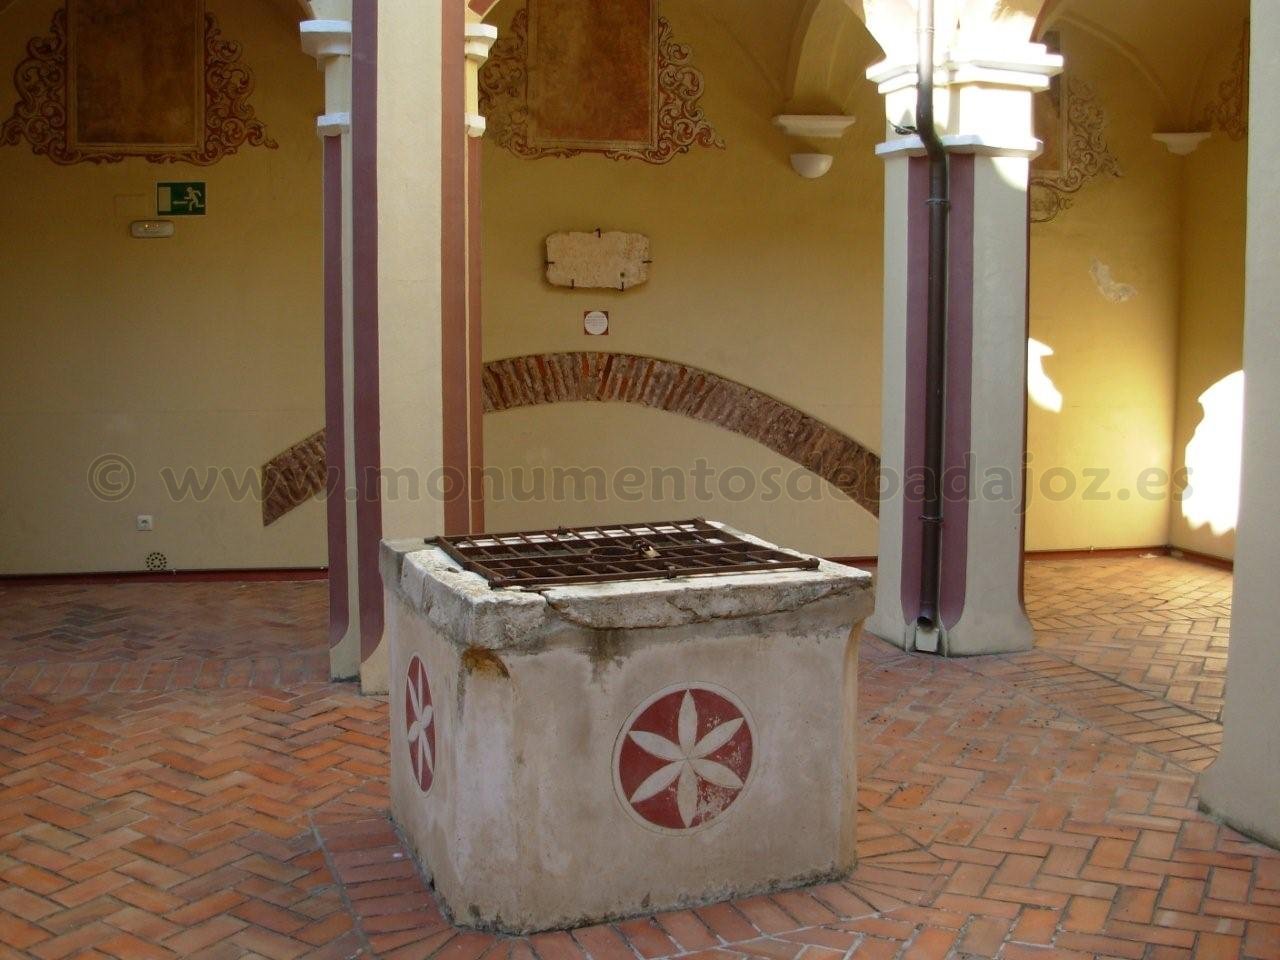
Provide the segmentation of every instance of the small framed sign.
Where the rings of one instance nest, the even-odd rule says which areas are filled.
[[[583,330],[586,335],[595,336],[609,335],[609,315],[608,311],[592,310],[583,312]]]
[[[157,215],[162,216],[202,216],[206,215],[207,199],[207,182],[162,182],[157,184]]]

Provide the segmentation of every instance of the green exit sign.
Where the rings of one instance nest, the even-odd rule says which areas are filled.
[[[207,184],[203,182],[162,182],[157,184],[157,214],[161,216],[202,216],[206,214],[207,196]]]

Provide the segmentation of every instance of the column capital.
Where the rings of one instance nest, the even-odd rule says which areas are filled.
[[[300,22],[299,27],[302,48],[306,53],[320,61],[322,67],[324,59],[340,56],[350,56],[352,52],[352,26],[350,20],[317,19]]]
[[[317,133],[322,137],[342,136],[350,132],[351,86],[350,64],[352,51],[352,29],[349,0],[328,0],[327,4],[316,0],[311,4],[314,12],[329,14],[330,18],[319,18],[301,22],[299,26],[301,46],[305,52],[315,58],[319,68],[325,73],[325,113],[317,118]],[[337,19],[331,17],[345,13],[348,19]]]
[[[1027,43],[994,48],[973,46],[951,49],[935,73],[935,110],[944,144],[955,151],[990,156],[1031,158],[1039,154],[1043,146],[1034,136],[1030,98],[1035,93],[1049,89],[1051,78],[1063,70],[1063,56],[1050,52],[1043,44]],[[887,60],[872,66],[866,73],[885,98],[886,118],[894,130],[914,127],[918,70],[917,63]],[[918,136],[907,135],[889,139],[877,147],[877,154],[884,157],[921,154],[924,148]]]
[[[950,51],[935,73],[935,87],[946,88],[970,84],[1018,88],[1036,91],[1047,89],[1051,78],[1062,71],[1064,64],[1062,55],[1049,52],[1044,44],[1029,43],[1018,47],[989,50],[973,48]],[[905,89],[915,89],[918,82],[918,65],[914,60],[909,62],[885,60],[871,66],[866,72],[867,78],[877,85],[880,94],[887,96]]]
[[[482,66],[487,59],[491,49],[498,38],[498,28],[493,25],[477,22],[470,22],[465,25],[465,54],[468,60],[474,63],[477,67]]]
[[[498,38],[498,28],[493,25],[475,21],[468,21],[464,28],[464,53],[466,61],[467,79],[465,124],[467,135],[472,138],[482,137],[486,129],[486,119],[479,113],[477,88],[479,71],[488,58],[492,47]]]

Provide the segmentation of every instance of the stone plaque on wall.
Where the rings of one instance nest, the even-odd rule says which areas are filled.
[[[552,285],[575,288],[609,288],[623,290],[647,282],[650,259],[650,239],[642,234],[613,231],[597,232],[567,232],[551,234],[546,240],[547,278]]]
[[[131,154],[196,150],[204,144],[204,0],[68,0],[68,143],[69,149]]]

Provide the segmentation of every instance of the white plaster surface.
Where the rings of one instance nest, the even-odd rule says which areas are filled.
[[[1280,327],[1275,320],[1275,305],[1280,298],[1280,273],[1275,268],[1275,252],[1280,242],[1280,193],[1273,188],[1280,165],[1280,8],[1267,0],[1252,3],[1252,42],[1246,281],[1244,451],[1222,752],[1200,781],[1202,804],[1233,827],[1274,846],[1280,846],[1280,700],[1275,691],[1280,660],[1280,642],[1276,638],[1275,582],[1280,563],[1280,514],[1276,510],[1274,492],[1280,461],[1280,437],[1275,412],[1280,403]]]
[[[855,862],[855,709],[857,645],[871,602],[871,575],[825,561],[817,570],[574,586],[535,592],[491,590],[478,575],[458,570],[442,551],[383,544],[390,650],[393,812],[450,912],[462,923],[521,933],[676,907],[847,873]],[[752,757],[744,788],[706,822],[666,829],[644,821],[616,784],[617,758],[628,724],[652,697],[691,686],[726,692],[742,709],[751,734]],[[434,780],[425,795],[411,772],[406,736],[406,671],[415,654],[428,668],[436,728]]]

